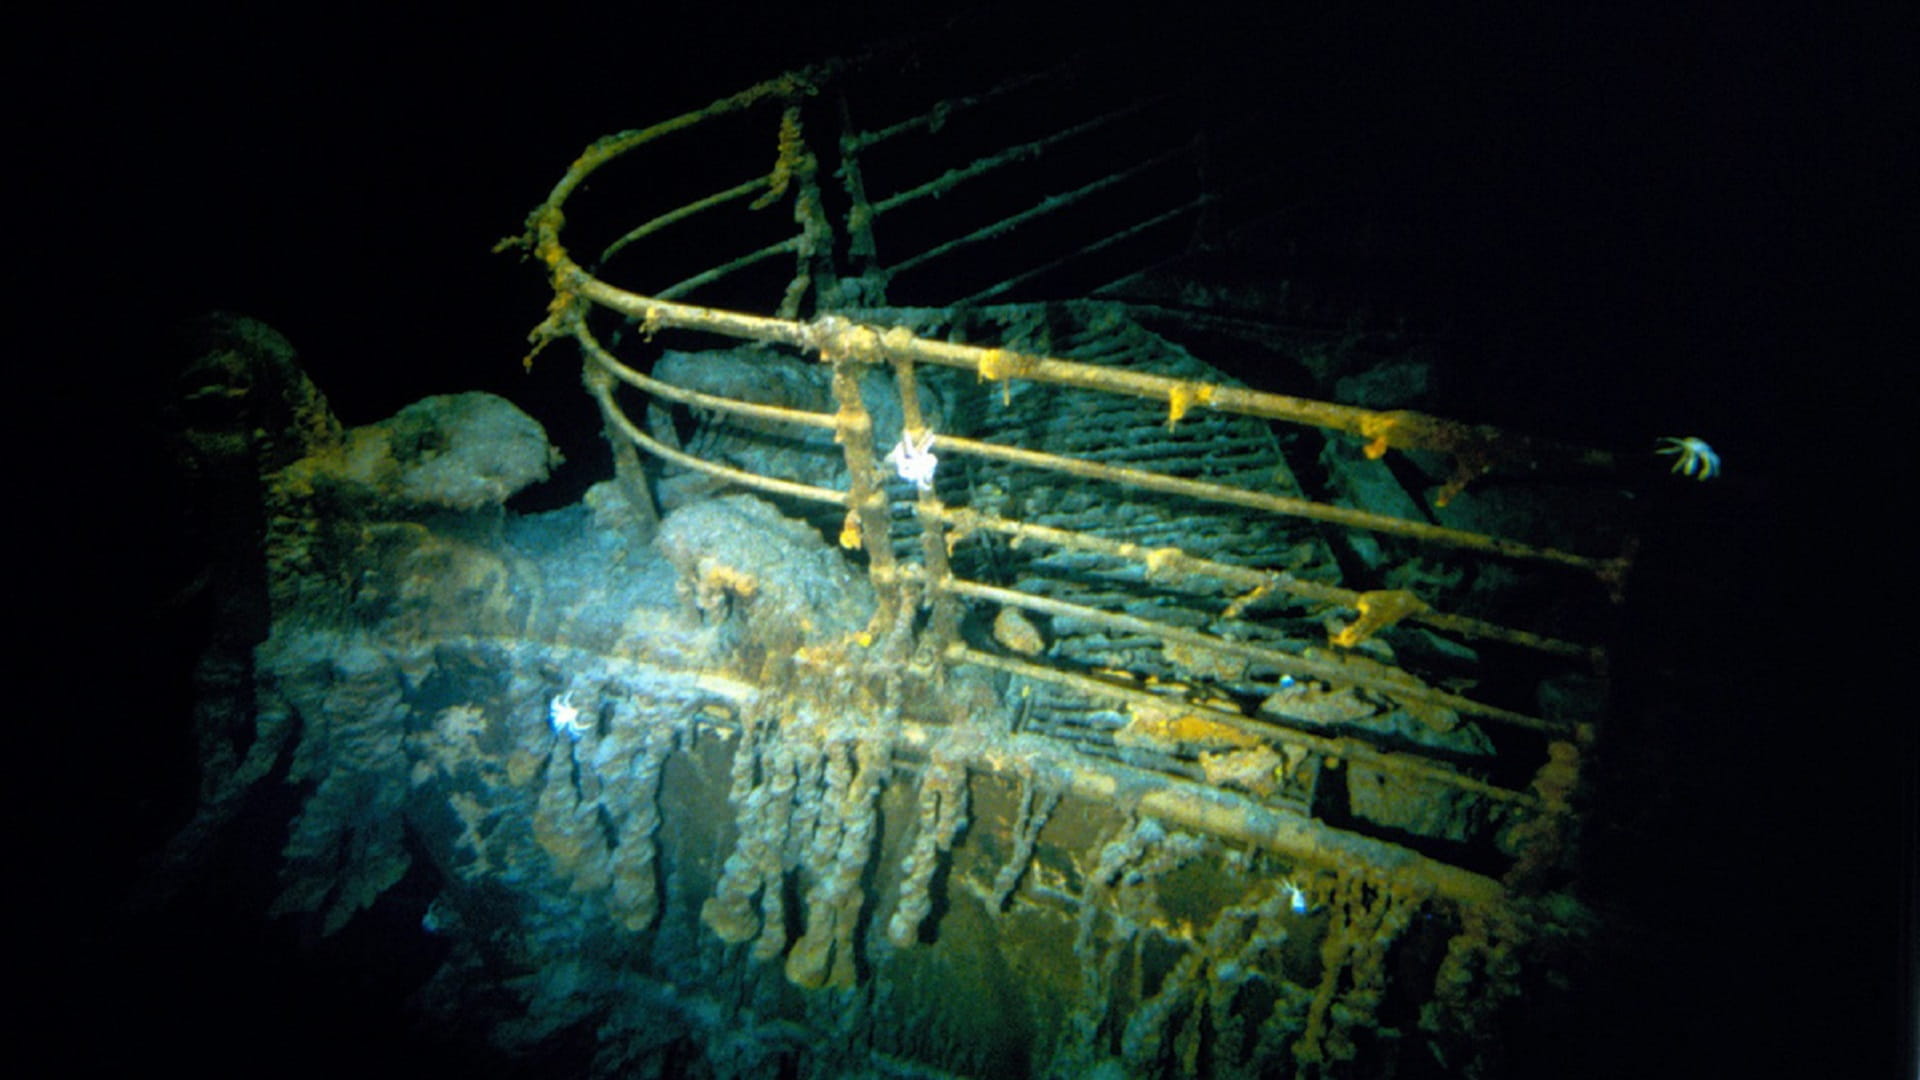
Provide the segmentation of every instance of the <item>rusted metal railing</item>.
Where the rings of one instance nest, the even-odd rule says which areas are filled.
[[[1545,457],[1596,462],[1605,456],[1409,411],[1377,411],[1201,380],[1129,370],[992,344],[940,340],[857,316],[883,299],[896,276],[987,241],[1178,158],[1182,148],[1152,150],[1068,190],[884,263],[879,228],[890,215],[1139,115],[1133,105],[1037,135],[886,195],[872,196],[864,155],[891,138],[934,134],[957,113],[1033,88],[1028,79],[976,97],[938,103],[923,114],[876,131],[852,131],[844,101],[839,110],[843,222],[830,219],[809,123],[817,99],[832,92],[839,69],[821,68],[782,77],[667,122],[599,140],[575,160],[515,241],[545,265],[555,294],[546,319],[533,333],[534,353],[563,338],[577,342],[587,363],[586,381],[611,431],[652,458],[741,487],[845,511],[839,542],[863,553],[880,601],[870,637],[894,643],[923,668],[973,663],[1072,694],[1135,708],[1166,707],[1166,698],[1085,670],[965,643],[959,630],[968,605],[1020,610],[1157,641],[1162,650],[1201,649],[1286,680],[1313,680],[1527,734],[1541,774],[1566,757],[1550,747],[1591,743],[1591,724],[1540,716],[1435,687],[1352,650],[1401,620],[1566,662],[1599,665],[1599,648],[1560,636],[1441,611],[1405,590],[1356,590],[1300,578],[1282,569],[1238,565],[1169,546],[1149,546],[950,503],[937,484],[919,484],[911,499],[919,555],[896,552],[888,470],[858,384],[863,368],[890,368],[902,411],[902,447],[936,454],[942,463],[983,462],[1338,530],[1358,530],[1564,575],[1569,590],[1618,585],[1628,566],[1624,556],[1578,552],[1278,493],[1101,462],[939,430],[922,406],[916,366],[953,369],[1002,388],[1024,383],[1141,400],[1164,406],[1167,429],[1205,412],[1315,428],[1360,437],[1368,457],[1409,450],[1448,455],[1454,468],[1435,501],[1443,503],[1484,472]],[[752,216],[786,205],[794,227],[714,265],[640,292],[616,286],[577,260],[562,239],[568,202],[600,169],[725,118],[750,117],[772,150],[769,172],[662,210],[605,245],[593,264],[630,259],[654,241],[724,213]],[[1322,649],[1242,639],[1125,611],[1107,610],[959,575],[949,558],[957,545],[986,538],[1084,553],[1137,568],[1143,581],[1165,588],[1223,589],[1214,614],[1229,621],[1271,598],[1346,610],[1356,617]],[[615,354],[597,312],[631,323],[646,341],[668,331],[690,331],[786,348],[831,366],[833,413],[753,403],[662,382]],[[655,437],[629,417],[618,387],[715,414],[833,433],[848,472],[844,490],[702,460]],[[1540,786],[1508,786],[1440,761],[1212,702],[1181,702],[1177,708],[1245,742],[1324,762],[1341,761],[1531,812],[1565,812]],[[968,294],[981,299],[1015,295],[1034,275],[1202,206],[1207,194],[1177,196]],[[781,256],[794,259],[792,274],[759,313],[686,301]]]

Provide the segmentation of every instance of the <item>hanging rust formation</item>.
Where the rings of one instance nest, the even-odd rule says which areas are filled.
[[[1124,103],[1080,89],[1073,63],[906,107],[858,60],[794,73],[585,149],[507,247],[538,260],[554,291],[526,362],[553,363],[571,341],[613,447],[615,474],[567,524],[392,494],[413,449],[452,438],[334,432],[267,477],[277,633],[255,662],[266,672],[258,733],[210,789],[227,806],[287,743],[316,792],[294,833],[284,906],[340,925],[428,851],[448,880],[442,919],[516,939],[509,966],[590,965],[558,944],[585,937],[626,966],[593,993],[526,992],[525,1042],[593,1020],[616,1064],[652,1054],[614,988],[639,983],[690,1018],[724,998],[731,1020],[678,1034],[719,1057],[727,1026],[763,1025],[760,1065],[794,1032],[857,1034],[836,1057],[817,1050],[780,1059],[817,1076],[886,1061],[928,1073],[1374,1075],[1402,1054],[1459,1065],[1491,1051],[1539,956],[1581,920],[1566,890],[1582,761],[1598,740],[1612,609],[1630,568],[1628,537],[1550,521],[1567,485],[1610,474],[1610,455],[1409,410],[1363,408],[1245,386],[1181,340],[1211,317],[1138,298],[1140,282],[1208,230],[1231,229],[1246,199],[1206,167],[1232,128],[1200,130],[1181,91]],[[1511,513],[1511,491],[1554,476],[1540,514]],[[391,815],[355,816],[370,790]]]

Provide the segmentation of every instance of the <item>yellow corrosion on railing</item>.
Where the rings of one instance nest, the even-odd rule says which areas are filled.
[[[1363,593],[1356,598],[1355,605],[1360,617],[1353,623],[1330,636],[1330,644],[1344,648],[1353,647],[1409,616],[1426,611],[1428,606],[1408,590],[1378,590]]]
[[[900,393],[902,429],[947,459],[967,457],[1192,500],[1583,572],[1617,590],[1629,563],[1300,498],[1047,453],[934,431],[920,408],[914,366],[936,364],[999,383],[1004,406],[1017,379],[1163,404],[1169,433],[1196,409],[1345,433],[1361,441],[1368,459],[1396,450],[1444,454],[1453,468],[1433,500],[1442,507],[1470,482],[1495,468],[1532,468],[1541,460],[1588,460],[1572,448],[1406,410],[1380,411],[983,345],[924,339],[903,326],[871,325],[830,313],[800,320],[806,297],[828,312],[843,298],[877,304],[885,277],[1104,189],[1120,174],[1095,181],[887,267],[880,267],[869,229],[875,217],[914,200],[933,197],[1037,151],[1038,141],[869,204],[860,190],[854,143],[842,148],[850,199],[845,249],[867,264],[867,291],[837,291],[832,225],[822,210],[801,106],[833,72],[825,67],[780,77],[666,122],[600,139],[582,152],[508,246],[539,260],[554,291],[526,362],[556,339],[577,340],[588,363],[586,382],[611,432],[655,458],[758,491],[842,508],[838,543],[863,552],[879,603],[872,622],[852,638],[866,657],[845,670],[896,679],[903,669],[941,680],[951,665],[968,664],[1121,702],[1133,720],[1110,737],[1159,750],[1198,752],[1200,761],[1170,759],[1166,775],[1111,762],[1035,735],[955,723],[931,729],[901,716],[891,734],[905,746],[937,741],[969,766],[1013,776],[1048,772],[1067,791],[1327,866],[1356,859],[1461,900],[1497,900],[1502,888],[1493,879],[1263,803],[1276,767],[1354,765],[1417,785],[1442,785],[1542,819],[1565,813],[1593,727],[1534,716],[1448,692],[1353,650],[1402,620],[1599,664],[1598,648],[1434,610],[1409,590],[1356,591],[1196,556],[1172,546],[1150,547],[946,506],[933,486],[916,491],[912,511],[920,528],[918,563],[895,556],[885,468],[860,390],[860,367],[889,365]],[[726,263],[643,294],[610,285],[578,263],[562,241],[567,199],[608,162],[710,120],[764,107],[778,110],[769,171],[655,216],[598,252],[594,266],[703,212],[792,206],[796,231]],[[1468,717],[1545,737],[1550,755],[1525,791],[1504,787],[1422,758],[1267,713],[1252,717],[1218,693],[1181,702],[1136,675],[1108,676],[1047,663],[1047,641],[1030,616],[1070,621],[1122,637],[1151,639],[1183,678],[1231,680],[1254,668],[1364,690],[1418,719]],[[1141,568],[1148,584],[1215,596],[1220,616],[1231,621],[1270,601],[1344,609],[1354,617],[1330,629],[1329,650],[1297,642],[1257,642],[959,578],[949,563],[955,543],[984,534],[1124,560]],[[689,330],[781,346],[831,365],[835,410],[825,413],[750,403],[673,386],[630,368],[604,348],[588,325],[594,307],[626,317],[648,341],[663,330]],[[659,442],[628,417],[614,393],[618,382],[653,397],[760,422],[831,431],[849,467],[847,490],[839,491],[718,465]],[[780,255],[796,255],[796,271],[772,315],[687,303],[681,297],[746,267]],[[993,635],[1012,656],[970,648],[957,631],[963,602],[997,608]],[[1013,266],[1011,277],[977,295],[992,295],[1038,270]],[[938,130],[944,112],[901,124]]]
[[[1214,399],[1216,387],[1211,384],[1188,382],[1179,382],[1168,389],[1169,410],[1166,425],[1167,431],[1172,431],[1194,404],[1205,405],[1210,404]]]

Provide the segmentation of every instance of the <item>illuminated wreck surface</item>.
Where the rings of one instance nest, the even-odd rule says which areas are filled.
[[[410,873],[437,883],[422,927],[451,946],[420,1004],[456,1030],[497,1015],[490,1038],[519,1053],[586,1052],[597,1071],[673,1071],[689,1054],[715,1075],[1162,1074],[1270,1075],[1277,1069],[1471,1061],[1589,917],[1557,885],[1596,682],[1589,656],[1546,655],[1528,689],[1539,716],[1446,691],[1392,661],[1417,654],[1423,671],[1480,660],[1427,625],[1397,620],[1340,649],[1380,595],[1341,592],[1324,541],[1305,531],[1267,540],[1295,561],[1274,601],[1213,582],[1214,619],[1186,618],[1208,593],[1155,580],[1153,548],[1054,562],[1035,536],[989,549],[1008,566],[1008,605],[964,605],[944,653],[927,654],[933,616],[886,609],[858,555],[753,494],[697,491],[652,523],[612,479],[568,509],[521,517],[500,504],[546,472],[552,453],[537,422],[484,393],[429,398],[380,423],[342,431],[270,329],[244,321],[226,324],[199,377],[277,390],[281,465],[264,479],[270,633],[246,665],[209,664],[201,713],[207,808],[185,842],[217,828],[268,778],[303,792],[285,849],[279,912],[309,915],[322,935],[339,931]],[[1252,544],[1238,518],[1153,518],[1137,500],[1111,531]],[[235,445],[204,428],[187,436],[207,456]],[[1139,432],[1166,434],[1164,409],[1145,409]],[[1125,593],[1110,624],[1089,598]]]
[[[1303,337],[1183,301],[1175,275],[1112,271],[1156,264],[1151,223],[1233,209],[1221,179],[1192,195],[1158,172],[1147,102],[1105,151],[1143,156],[1118,162],[1056,146],[1107,121],[1051,88],[1046,116],[1016,105],[1023,81],[860,128],[825,104],[867,76],[859,67],[803,72],[590,147],[512,241],[555,286],[530,364],[582,363],[612,448],[613,473],[572,506],[531,514],[506,507],[557,460],[542,425],[499,396],[431,396],[378,423],[343,429],[277,333],[245,318],[215,321],[176,406],[179,458],[234,542],[213,583],[228,630],[201,663],[196,717],[203,807],[162,866],[185,880],[223,835],[284,813],[277,913],[332,939],[368,922],[433,941],[440,957],[413,1008],[451,1042],[489,1047],[534,1072],[677,1076],[1497,1076],[1504,1040],[1555,1006],[1567,954],[1587,947],[1594,918],[1571,890],[1584,763],[1603,738],[1609,639],[1633,565],[1626,463],[1611,455],[1411,411],[1280,395],[1231,377],[1181,342],[1223,336],[1336,373],[1379,401],[1415,366],[1369,363],[1348,340]],[[716,163],[712,194],[681,170],[660,207],[615,196],[629,157],[711,130],[713,140],[672,160]],[[711,211],[732,262],[674,266],[695,244],[631,258],[658,234]],[[891,138],[959,139],[948,170],[884,183]],[[955,237],[970,179],[1003,170],[993,200]],[[966,119],[1002,100],[1041,131]],[[1005,196],[1043,156],[1048,167],[1031,202]],[[1689,483],[1657,460],[1632,481]],[[1059,255],[1035,247],[1041,226],[1061,231]],[[1146,190],[1103,204],[1108,187],[1138,181]],[[994,248],[1019,227],[1021,264]]]

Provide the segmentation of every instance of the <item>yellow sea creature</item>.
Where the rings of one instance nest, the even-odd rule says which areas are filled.
[[[1664,437],[1658,441],[1665,445],[1654,452],[1664,455],[1677,455],[1671,471],[1704,481],[1719,475],[1721,468],[1720,458],[1707,442],[1697,437]]]

